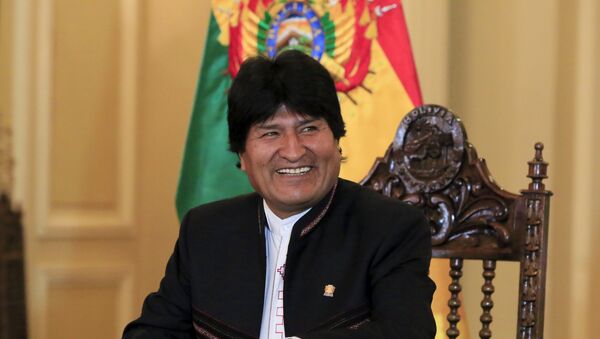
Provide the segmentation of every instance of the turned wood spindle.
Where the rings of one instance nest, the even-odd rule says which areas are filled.
[[[533,181],[529,185],[529,190],[536,191],[545,192],[545,186],[543,180],[547,178],[547,171],[548,163],[544,161],[542,151],[543,153],[544,145],[540,142],[535,143],[535,154],[534,159],[528,162],[529,166],[529,172],[527,176]]]
[[[448,302],[448,305],[450,309],[450,313],[448,314],[447,319],[449,323],[449,327],[446,332],[448,338],[452,339],[457,337],[460,333],[457,326],[461,316],[457,313],[461,303],[458,296],[462,288],[459,281],[462,276],[463,259],[459,258],[451,258],[450,261],[450,267],[451,269],[449,274],[452,279],[451,283],[449,286],[449,290],[451,294],[451,297]]]
[[[496,260],[483,260],[483,271],[482,275],[484,279],[484,283],[481,289],[484,295],[483,299],[481,302],[481,307],[483,311],[481,317],[480,315],[480,320],[482,324],[482,327],[479,333],[480,338],[490,338],[492,334],[490,327],[492,320],[491,310],[494,304],[491,295],[494,293],[495,289],[492,281],[495,277]]]

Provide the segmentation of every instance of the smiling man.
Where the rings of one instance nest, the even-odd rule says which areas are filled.
[[[228,117],[230,149],[239,155],[241,170],[245,171],[256,193],[204,205],[191,210],[183,220],[178,241],[158,291],[145,299],[141,317],[125,327],[124,338],[339,338],[434,338],[436,329],[430,307],[435,284],[427,277],[431,252],[429,228],[419,210],[345,180],[338,178],[342,156],[338,143],[345,131],[333,79],[319,62],[300,52],[286,51],[272,60],[258,56],[244,62],[230,89]]]
[[[256,124],[250,128],[244,149],[240,151],[241,169],[246,172],[252,185],[265,201],[267,206],[280,218],[286,218],[310,208],[323,198],[334,185],[340,170],[341,155],[338,149],[337,141],[327,123],[323,118],[314,118],[290,111],[285,105],[281,105],[272,117],[264,122]]]

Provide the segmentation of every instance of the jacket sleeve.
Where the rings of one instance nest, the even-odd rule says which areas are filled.
[[[123,339],[190,339],[195,338],[192,322],[189,270],[189,254],[187,248],[187,215],[182,222],[178,239],[174,251],[167,264],[166,270],[158,291],[148,295],[143,304],[141,316],[126,326],[123,335]]]
[[[424,216],[419,212],[412,215],[408,220],[404,218],[396,218],[403,223],[408,222],[404,227],[394,227],[389,236],[384,237],[371,266],[370,276],[372,277],[370,285],[371,309],[370,319],[346,328],[311,332],[297,335],[303,339],[327,339],[342,338],[346,339],[363,338],[382,338],[409,339],[434,338],[436,331],[435,323],[431,309],[431,303],[435,285],[428,275],[431,256],[431,242],[430,231]]]

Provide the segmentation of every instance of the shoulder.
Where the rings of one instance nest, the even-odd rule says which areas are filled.
[[[391,240],[404,242],[416,238],[424,239],[424,241],[429,241],[430,229],[422,210],[405,202],[384,195],[371,189],[349,181],[344,180],[339,182],[338,198],[340,203],[338,212],[344,213],[344,220],[347,220],[347,225],[353,225],[346,229],[350,232],[356,232],[364,238],[378,243]]]
[[[231,198],[204,204],[191,209],[185,216],[182,222],[182,226],[186,226],[196,228],[201,224],[203,228],[212,227],[221,227],[229,225],[240,225],[248,222],[249,218],[255,220],[258,213],[261,200],[260,196],[254,192],[249,194],[242,195]]]
[[[255,193],[250,193],[230,198],[216,201],[200,205],[193,208],[188,212],[190,217],[219,215],[225,213],[231,213],[232,209],[244,209],[252,206],[256,207],[256,203],[260,201],[260,197]]]

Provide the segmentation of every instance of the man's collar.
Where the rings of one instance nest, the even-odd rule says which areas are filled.
[[[309,208],[301,212],[288,217],[283,219],[279,218],[270,208],[265,200],[263,199],[262,203],[265,213],[266,219],[266,226],[274,233],[278,235],[289,232],[292,226],[303,216],[308,212],[309,212],[311,208]]]
[[[292,237],[294,237],[294,233],[301,229],[299,232],[299,237],[303,237],[313,230],[314,228],[321,220],[326,214],[330,207],[338,185],[339,179],[337,179],[333,187],[327,195],[318,203],[303,217],[296,224],[303,227],[295,227],[293,232]]]
[[[328,212],[336,192],[340,179],[338,179],[330,191],[315,205],[295,223],[292,233],[291,238],[303,238],[312,231]],[[258,215],[259,221],[259,232],[264,235],[264,228],[268,226],[264,208],[261,200],[259,207]]]

